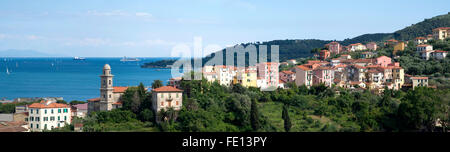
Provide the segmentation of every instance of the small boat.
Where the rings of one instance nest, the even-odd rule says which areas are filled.
[[[10,73],[7,67],[6,70],[6,74],[9,75],[10,75]]]
[[[74,57],[73,60],[85,60],[85,58],[81,57]]]
[[[136,58],[128,58],[125,56],[119,61],[125,62],[136,61],[140,61],[140,59]]]

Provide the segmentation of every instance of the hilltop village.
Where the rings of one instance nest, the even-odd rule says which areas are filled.
[[[370,42],[364,45],[360,43],[351,44],[347,46],[343,46],[336,42],[332,42],[325,45],[323,50],[321,50],[314,56],[319,60],[309,60],[304,64],[300,64],[294,59],[279,63],[270,62],[260,63],[255,66],[239,67],[219,65],[215,66],[204,66],[202,71],[204,78],[211,82],[217,81],[220,85],[230,86],[234,84],[240,84],[245,87],[269,88],[268,87],[288,88],[287,83],[295,83],[298,87],[303,85],[310,87],[314,85],[323,84],[328,87],[337,86],[342,88],[355,89],[369,89],[376,93],[382,93],[385,88],[394,90],[414,88],[420,86],[428,87],[428,77],[415,76],[406,74],[399,62],[395,62],[392,58],[385,56],[376,57],[379,46],[374,42]],[[416,53],[420,55],[424,61],[433,58],[439,60],[446,58],[448,52],[441,50],[434,50],[432,45],[426,44],[430,40],[444,40],[449,37],[450,27],[440,27],[433,30],[433,34],[415,38],[414,42],[416,46]],[[384,47],[389,47],[393,48],[393,54],[404,50],[407,45],[408,41],[400,41],[391,39],[384,42]],[[169,80],[174,87],[178,87],[180,77]],[[348,53],[361,52],[359,58],[355,59]],[[284,71],[279,71],[280,65],[289,66],[293,67]],[[332,59],[331,56],[339,56]]]

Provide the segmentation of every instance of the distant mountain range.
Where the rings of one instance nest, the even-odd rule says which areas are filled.
[[[56,56],[53,54],[49,54],[40,52],[33,50],[22,50],[10,49],[8,50],[0,51],[0,57],[47,57]]]

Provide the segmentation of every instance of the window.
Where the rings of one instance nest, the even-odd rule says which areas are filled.
[[[176,101],[176,105],[178,106],[179,105],[179,101]]]
[[[39,122],[40,120],[40,118],[39,117],[34,118],[37,119],[35,120]]]
[[[64,116],[64,120],[66,121],[67,120],[67,116]]]
[[[60,116],[58,116],[58,121],[60,121]]]
[[[110,79],[109,81],[109,85],[111,85],[112,81]]]
[[[33,128],[33,124],[31,122],[30,124],[30,128]]]
[[[45,124],[44,127],[45,130],[47,130],[47,124]]]
[[[47,114],[47,110],[45,108],[44,113]]]
[[[30,113],[33,114],[33,109],[30,109]]]
[[[168,102],[168,107],[171,107],[171,102]]]
[[[58,109],[58,113],[61,113],[61,109]]]
[[[164,102],[161,102],[161,106],[164,106]]]
[[[39,114],[39,109],[36,109],[36,114]]]
[[[52,115],[54,112],[52,108],[51,111]]]
[[[59,129],[60,125],[59,122],[57,126],[58,126]]]
[[[111,98],[111,94],[110,93],[109,98]]]
[[[39,124],[36,124],[36,128],[39,129]]]

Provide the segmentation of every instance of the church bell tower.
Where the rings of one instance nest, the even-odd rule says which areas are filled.
[[[100,74],[101,81],[100,94],[100,111],[107,111],[112,110],[112,105],[114,97],[113,94],[113,76],[115,76],[111,74],[111,68],[109,64],[105,64],[103,68],[103,72],[101,76]]]

